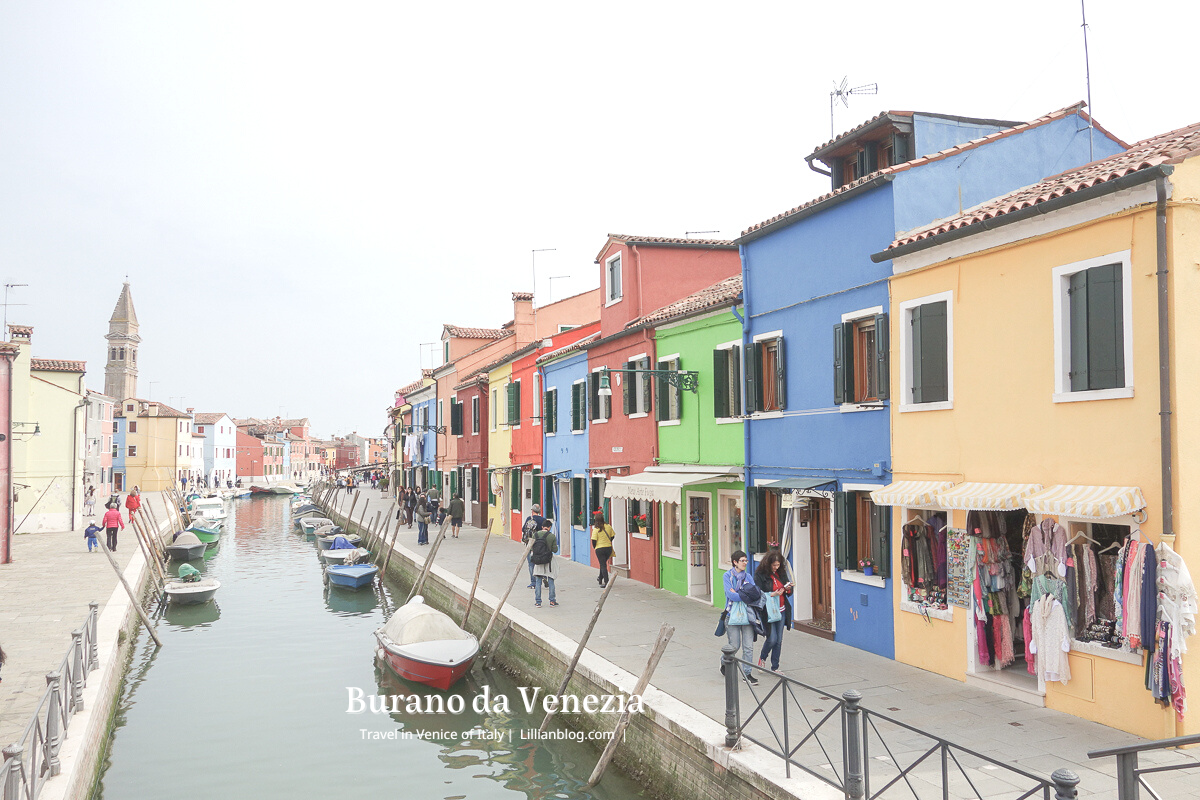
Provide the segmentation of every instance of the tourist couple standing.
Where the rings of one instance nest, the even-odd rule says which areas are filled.
[[[733,567],[724,574],[725,608],[718,623],[717,636],[724,632],[731,646],[742,649],[743,675],[748,684],[757,684],[757,678],[752,674],[753,647],[760,630],[766,639],[756,665],[765,669],[769,660],[771,671],[779,671],[783,632],[792,626],[792,611],[790,599],[794,584],[787,579],[787,567],[779,551],[772,549],[765,554],[751,578],[747,569],[749,558],[743,550],[734,551],[731,556]]]

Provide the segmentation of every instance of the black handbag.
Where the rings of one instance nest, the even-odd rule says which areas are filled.
[[[726,635],[726,622],[728,615],[728,611],[722,610],[714,635],[718,637]]]

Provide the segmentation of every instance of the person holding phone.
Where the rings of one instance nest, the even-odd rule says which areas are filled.
[[[791,597],[794,585],[786,579],[786,570],[781,553],[776,549],[770,549],[759,563],[754,576],[755,583],[763,595],[763,605],[757,609],[762,617],[766,637],[758,663],[758,667],[765,667],[769,656],[771,671],[779,671],[783,631],[792,627]]]

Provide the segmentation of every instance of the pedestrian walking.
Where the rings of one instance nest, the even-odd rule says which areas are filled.
[[[6,654],[2,648],[0,648],[0,668],[2,668],[7,658]],[[2,677],[0,677],[0,681],[2,681]]]
[[[412,528],[414,521],[415,510],[417,503],[417,493],[415,489],[411,487],[406,491],[405,504],[405,513],[408,530]]]
[[[761,601],[761,594],[747,573],[748,557],[744,551],[736,550],[731,555],[732,568],[725,572],[723,582],[726,603],[722,617],[728,641],[732,646],[741,650],[742,658],[746,663],[742,665],[744,680],[753,685],[758,683],[751,667],[755,637],[752,615],[757,616],[752,606]]]
[[[788,581],[783,558],[778,550],[771,548],[759,563],[754,575],[754,580],[764,599],[760,614],[766,634],[765,640],[758,662],[758,667],[765,667],[769,658],[771,671],[779,671],[783,631],[792,627],[792,612],[790,598],[794,585]]]
[[[132,522],[133,517],[140,507],[141,503],[139,486],[135,486],[126,499],[125,506],[128,511],[129,520]]]
[[[89,517],[94,517],[95,513],[95,505],[96,499],[94,486],[89,484],[85,492],[84,505],[84,516]]]
[[[533,535],[534,543],[530,553],[530,558],[533,563],[533,570],[535,590],[535,608],[540,608],[542,603],[542,588],[544,582],[548,587],[548,600],[551,607],[557,607],[555,584],[557,573],[555,554],[558,550],[557,538],[552,530],[552,521],[543,519],[541,529]]]
[[[602,511],[598,511],[594,513],[591,535],[592,545],[594,549],[599,566],[598,582],[601,588],[606,587],[609,580],[609,573],[608,568],[613,552],[613,542],[616,535],[614,529],[607,522]]]
[[[116,551],[118,530],[123,528],[125,524],[120,511],[119,507],[108,508],[102,519],[102,527],[106,529],[107,537],[107,545],[110,551]]]
[[[89,553],[99,549],[98,534],[101,529],[93,520],[85,530],[85,537],[87,544]]]
[[[531,515],[527,517],[522,526],[522,544],[527,545],[529,541],[535,533],[541,530],[546,519],[541,516],[541,506],[535,503],[531,508]],[[527,588],[535,588],[534,571],[534,564],[531,553],[527,558],[528,567],[530,578],[530,583]]]
[[[417,497],[417,503],[415,507],[415,513],[418,529],[418,545],[428,545],[428,527],[433,507],[431,502],[423,493]]]
[[[450,500],[448,507],[448,511],[450,518],[451,529],[453,538],[459,538],[465,510],[465,503],[460,493]]]

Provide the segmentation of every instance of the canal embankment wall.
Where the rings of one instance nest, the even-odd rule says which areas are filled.
[[[726,728],[680,699],[653,686],[643,695],[644,711],[633,716],[614,760],[623,772],[639,779],[659,798],[683,797],[722,800],[733,797],[761,800],[782,800],[842,797],[839,792],[809,776],[784,778],[779,758],[753,746],[733,750],[724,746]],[[578,641],[546,624],[506,602],[489,638],[488,649],[499,642],[493,661],[528,686],[555,692],[578,646]],[[586,648],[566,692],[570,695],[628,695],[640,677]],[[471,580],[434,563],[421,592],[427,603],[460,619],[471,589]],[[430,548],[420,554],[395,542],[388,568],[389,575],[410,587],[418,577]],[[555,717],[574,729],[585,732],[611,731],[617,722],[617,714],[558,713]],[[500,598],[479,588],[466,629],[480,636]],[[333,508],[325,507],[326,514],[351,532],[367,533]],[[662,619],[651,620],[655,630]],[[374,506],[367,515],[368,523],[375,510]],[[523,573],[517,580],[524,585]]]
[[[39,800],[86,800],[92,796],[95,783],[99,776],[111,732],[125,674],[131,659],[135,631],[139,624],[138,616],[126,591],[113,573],[113,590],[103,605],[97,621],[97,644],[98,666],[89,676],[82,694],[84,707],[72,717],[67,737],[63,739],[59,754],[62,772],[43,786]],[[121,573],[144,606],[151,582],[151,572],[139,547]],[[155,532],[161,541],[172,531],[167,522],[166,504],[163,500],[154,511],[163,522]],[[125,546],[132,546],[133,530],[127,525]],[[145,515],[144,520],[154,528],[154,521]],[[144,503],[154,502],[148,497]]]

